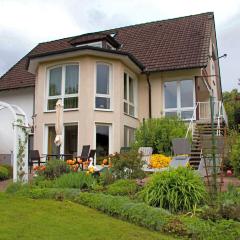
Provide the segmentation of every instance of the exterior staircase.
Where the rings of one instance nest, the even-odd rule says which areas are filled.
[[[202,147],[201,140],[201,136],[203,135],[207,135],[211,136],[212,134],[212,127],[210,122],[196,122],[192,137],[192,143],[190,157],[189,163],[191,167],[195,170],[198,170],[201,160]],[[217,123],[215,123],[214,126],[213,130],[215,133],[215,135],[224,135],[224,131],[223,124],[220,125],[220,128],[217,127]]]

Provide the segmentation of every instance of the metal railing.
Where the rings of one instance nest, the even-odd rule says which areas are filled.
[[[191,120],[190,120],[187,131],[185,137],[186,139],[191,129],[192,135],[194,131],[194,121],[196,118],[197,112],[198,114],[198,119],[201,120],[206,121],[210,121],[211,119],[211,114],[210,103],[209,101],[207,102],[196,102]],[[214,119],[217,123],[217,135],[220,135],[221,122],[224,120],[226,124],[228,124],[228,120],[224,106],[223,102],[221,101],[214,101],[213,103]]]

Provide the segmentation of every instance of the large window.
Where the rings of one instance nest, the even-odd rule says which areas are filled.
[[[109,155],[110,141],[110,125],[104,124],[97,124],[96,127],[96,156],[99,157],[104,157]]]
[[[66,125],[64,128],[64,154],[70,154],[77,155],[78,137],[78,125]]]
[[[111,80],[110,65],[102,63],[97,63],[96,70],[96,84],[95,103],[95,108],[100,109],[111,109]]]
[[[79,73],[79,65],[75,64],[67,64],[69,65],[64,65],[52,68],[48,70],[48,90],[47,109],[48,111],[55,110],[55,106],[58,99],[62,99],[62,100],[64,104],[64,109],[73,109],[78,108],[78,95]]]
[[[60,148],[56,146],[56,144],[54,142],[56,136],[55,127],[53,126],[49,126],[47,127],[48,129],[48,135],[47,150],[47,154],[50,155],[59,155],[60,153]]]
[[[194,84],[193,80],[182,80],[180,81],[174,81],[164,82],[164,108],[165,116],[178,116],[182,118],[183,119],[187,120],[192,118],[194,106],[195,98],[195,94]]]
[[[130,147],[133,142],[134,142],[135,138],[135,129],[127,126],[124,126],[124,147]]]
[[[134,117],[136,117],[136,84],[136,80],[133,79],[129,74],[125,73],[124,74],[124,113]]]

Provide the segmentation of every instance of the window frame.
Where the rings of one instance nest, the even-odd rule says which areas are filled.
[[[136,118],[138,117],[138,103],[137,105],[138,98],[137,93],[138,95],[138,84],[137,79],[135,75],[130,73],[129,71],[125,70],[123,76],[123,110],[124,114],[131,117]],[[130,102],[130,98],[129,83],[129,79],[130,77],[133,81],[133,102]],[[124,88],[124,77],[126,73],[127,79],[127,89],[126,87],[127,95],[127,99],[125,99],[124,93],[125,95]],[[134,108],[134,113],[135,114],[131,115],[129,110],[129,106],[135,107]],[[126,112],[125,113],[124,106],[126,103],[128,111]]]
[[[78,107],[74,108],[69,108],[65,109],[63,106],[63,111],[71,111],[78,110],[79,108],[79,101],[80,83],[80,66],[79,62],[68,62],[70,63],[61,64],[52,66],[47,68],[46,73],[47,71],[47,78],[46,76],[47,82],[46,87],[45,108],[45,112],[56,112],[56,110],[55,109],[49,110],[48,107],[48,100],[61,99],[63,104],[64,107],[64,99],[66,98],[77,97],[78,105]],[[74,65],[78,66],[78,86],[77,93],[65,94],[65,90],[66,72],[66,66],[70,66],[68,65]],[[61,89],[61,95],[51,96],[49,96],[50,78],[50,72],[51,70],[56,68],[60,68],[60,66],[62,70]]]
[[[173,113],[177,112],[176,113],[176,115],[179,117],[184,121],[189,121],[192,119],[190,118],[189,118],[182,119],[181,112],[188,111],[194,111],[194,110],[196,103],[195,80],[192,78],[183,78],[179,79],[169,80],[164,81],[162,87],[163,85],[163,115],[166,116],[166,112]],[[180,87],[181,81],[185,81],[183,80],[191,80],[193,84],[193,107],[181,107],[181,85]],[[177,107],[175,108],[165,108],[165,89],[164,84],[167,82],[177,82]],[[196,111],[194,115],[194,120],[196,120]]]
[[[126,125],[124,125],[124,145],[123,143],[124,147],[130,147],[130,131],[131,129],[134,133],[134,138],[135,140],[135,136],[136,128],[131,127]],[[126,135],[127,139],[126,137],[127,142],[126,143],[128,144],[125,144],[125,128],[127,132],[127,137]]]
[[[112,78],[113,74],[113,68],[112,64],[111,64],[107,62],[97,61],[95,65],[95,69],[94,84],[94,110],[99,111],[104,111],[109,112],[113,111],[113,82]],[[101,94],[97,93],[97,67],[98,63],[100,65],[107,65],[109,68],[109,94]],[[96,105],[96,98],[98,97],[105,98],[109,98],[110,100],[110,105],[109,109],[107,108],[97,108]]]

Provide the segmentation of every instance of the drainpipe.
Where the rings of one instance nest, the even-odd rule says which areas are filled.
[[[148,72],[146,72],[146,77],[148,85],[148,90],[149,104],[149,117],[151,120],[152,116],[152,106],[151,91],[151,84],[149,79],[150,73]]]

